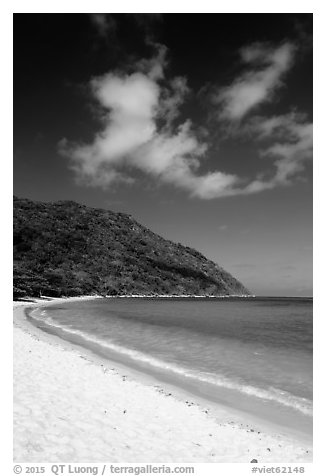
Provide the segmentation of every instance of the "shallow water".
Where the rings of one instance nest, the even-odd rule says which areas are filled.
[[[231,391],[234,405],[243,404],[246,398],[265,406],[283,419],[289,416],[289,421],[297,418],[303,421],[312,415],[312,300],[288,298],[220,299],[156,299],[120,298],[82,301],[56,305],[34,312],[33,316],[37,322],[57,333],[62,330],[65,338],[78,338],[78,343],[88,346],[102,355],[112,358],[112,353],[143,370],[172,376],[174,381],[183,386],[187,386],[212,399],[221,397],[225,391]]]

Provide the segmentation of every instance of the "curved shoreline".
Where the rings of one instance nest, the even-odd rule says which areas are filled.
[[[26,303],[17,307],[14,313],[16,350],[15,355],[16,384],[15,396],[16,406],[15,461],[99,461],[134,462],[149,461],[176,462],[180,461],[205,462],[249,462],[254,457],[260,462],[311,462],[311,445],[297,438],[279,434],[275,427],[263,428],[260,423],[222,406],[212,405],[208,402],[121,364],[98,357],[86,349],[45,333],[28,322],[24,313],[26,307],[41,307],[68,300],[63,298],[46,302]],[[80,414],[89,413],[91,407],[92,411],[86,425],[91,434],[97,433],[97,447],[90,452],[85,445],[88,435],[80,435],[81,423]],[[123,444],[114,427],[103,421],[103,411],[100,419],[95,418],[100,408],[109,404],[114,408],[113,416],[124,435]],[[53,401],[53,392],[63,405],[56,404],[54,409],[46,398],[42,404],[38,401],[37,383],[49,401]],[[58,431],[66,443],[57,454],[53,438]],[[55,424],[56,433],[41,417],[45,412]],[[63,412],[70,425],[64,424],[57,412]],[[124,406],[130,408],[126,414],[118,410]],[[200,434],[201,443],[195,444],[189,440],[197,440]],[[68,444],[67,435],[77,442]],[[112,440],[108,448],[108,433]],[[78,379],[72,369],[77,369]],[[163,427],[167,428],[166,433],[162,432]],[[144,418],[149,428],[144,426]]]
[[[127,371],[138,371],[137,379],[141,378],[153,378],[164,386],[173,386],[173,394],[180,391],[193,399],[204,401],[205,406],[221,406],[231,413],[237,413],[246,420],[255,421],[263,428],[267,427],[269,432],[273,426],[274,431],[297,438],[306,442],[310,443],[312,434],[312,418],[310,406],[306,412],[281,401],[271,398],[267,391],[265,398],[262,389],[251,387],[243,389],[234,386],[232,380],[228,385],[224,382],[220,385],[210,381],[194,378],[190,371],[181,367],[167,366],[165,362],[153,359],[149,355],[136,352],[112,343],[99,342],[98,338],[94,338],[90,335],[57,324],[49,317],[50,323],[47,316],[42,317],[44,312],[26,308],[28,320],[47,334],[54,335],[65,341],[89,351],[98,358],[104,359],[117,365],[123,365]],[[64,312],[69,313],[69,305]]]

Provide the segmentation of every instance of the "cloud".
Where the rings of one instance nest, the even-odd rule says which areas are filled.
[[[186,97],[190,90],[188,88],[186,79],[183,77],[174,77],[170,82],[170,88],[162,89],[161,93],[160,116],[165,119],[168,124],[173,122],[174,119],[178,117],[179,113],[179,108],[183,103]]]
[[[138,71],[142,72],[146,75],[151,79],[155,81],[159,80],[164,78],[164,70],[167,65],[167,61],[166,57],[167,53],[167,48],[163,45],[153,42],[147,39],[146,43],[156,49],[156,55],[149,59],[142,59],[136,62],[134,66]]]
[[[117,169],[124,165],[136,150],[151,139],[155,131],[155,125],[152,119],[158,106],[159,88],[154,82],[141,73],[136,73],[129,76],[120,76],[113,74],[108,74],[91,81],[91,88],[94,95],[103,108],[110,111],[103,119],[103,129],[96,135],[92,144],[70,144],[66,141],[61,141],[60,150],[70,157],[72,167],[77,174],[79,180],[94,186],[108,186],[115,181],[128,181],[127,176]]]
[[[313,137],[313,130],[312,125],[303,114],[296,112],[271,117],[253,116],[244,122],[240,121],[246,116],[253,112],[257,107],[273,99],[278,88],[283,85],[282,79],[284,75],[292,66],[296,50],[293,44],[285,41],[282,45],[272,47],[271,45],[259,43],[252,44],[240,50],[241,61],[250,68],[233,81],[231,85],[220,89],[213,97],[213,102],[220,122],[225,132],[234,138],[248,134],[251,142],[257,144],[260,157],[272,160],[272,167],[268,167],[269,171],[259,175],[253,180],[241,187],[232,190],[234,195],[242,195],[256,193],[282,186],[290,185],[293,181],[304,169],[307,162],[312,159]],[[270,169],[274,170],[272,176]]]
[[[208,200],[222,197],[251,194],[290,184],[292,179],[303,170],[305,163],[312,155],[312,125],[307,122],[305,117],[296,113],[269,118],[253,117],[244,127],[247,135],[259,145],[261,158],[272,162],[268,167],[268,174],[261,174],[252,180],[217,170],[201,174],[201,168],[209,150],[208,143],[199,137],[190,119],[180,120],[180,109],[190,91],[185,77],[166,78],[167,50],[165,46],[152,43],[157,53],[151,58],[134,62],[133,70],[128,65],[128,72],[114,71],[92,79],[89,85],[93,96],[103,111],[101,128],[95,135],[91,143],[73,143],[63,138],[59,144],[59,151],[68,158],[79,183],[109,188],[118,183],[134,183],[135,170],[153,177],[158,185],[164,183],[186,191],[190,196]],[[235,113],[235,85],[244,84],[244,75],[230,86],[228,108],[224,100],[222,111],[225,117],[239,118],[260,102],[267,100],[278,85],[281,72],[288,68],[292,51],[289,43],[274,49],[257,44],[240,51],[244,61],[253,65],[264,65],[263,69],[251,75],[252,83],[259,84],[260,95],[241,103],[241,108]],[[221,94],[226,94],[225,88]]]
[[[290,43],[285,43],[275,48],[265,44],[257,43],[241,49],[240,52],[241,62],[251,68],[242,74],[230,85],[221,89],[214,94],[212,98],[214,104],[220,107],[218,114],[220,119],[230,121],[238,121],[254,109],[265,102],[271,101],[276,90],[282,86],[282,78],[284,73],[288,71],[292,63],[295,51],[295,47]]]
[[[101,13],[97,13],[93,14],[89,14],[90,19],[97,32],[100,37],[105,38],[110,34],[115,33],[116,29],[116,23],[112,16]]]
[[[246,189],[249,193],[291,184],[292,179],[304,169],[306,162],[312,159],[313,153],[313,124],[306,120],[304,115],[296,113],[291,113],[286,115],[274,116],[270,118],[256,117],[247,128],[257,141],[263,142],[267,140],[270,145],[261,146],[260,152],[261,156],[270,159],[274,159],[275,174],[270,180],[256,180],[249,184]]]
[[[144,31],[149,35],[152,35],[157,25],[163,22],[163,14],[159,13],[131,13],[133,14],[129,14],[129,15],[134,21],[138,27]]]
[[[304,162],[312,157],[313,143],[313,128],[311,123],[305,123],[301,124],[292,124],[291,131],[294,137],[292,142],[279,142],[269,147],[263,151],[263,155],[270,157],[278,157],[278,159],[275,163],[277,170],[274,180],[275,184],[288,184],[290,179],[296,174],[302,171],[304,167]]]
[[[164,49],[159,48],[157,56],[150,61],[138,62],[137,67],[141,70],[131,74],[111,73],[93,79],[90,84],[92,92],[98,102],[107,112],[103,118],[102,130],[96,134],[91,144],[83,144],[69,143],[65,138],[59,142],[59,151],[70,158],[70,165],[77,175],[79,181],[90,185],[107,187],[116,182],[133,182],[127,171],[133,168],[140,170],[156,178],[159,182],[168,183],[188,191],[191,195],[203,198],[210,198],[227,194],[227,189],[238,181],[238,177],[220,172],[215,172],[204,175],[197,175],[201,160],[208,146],[197,139],[190,121],[186,121],[176,127],[172,127],[173,121],[178,114],[178,109],[187,91],[186,80],[180,77],[174,78],[164,86],[158,82],[162,79],[165,60]],[[162,122],[163,126],[158,129],[157,120]]]

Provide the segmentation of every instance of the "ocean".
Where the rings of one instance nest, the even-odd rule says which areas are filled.
[[[32,322],[46,331],[83,346],[102,356],[130,366],[210,400],[247,412],[306,434],[312,431],[312,409],[313,303],[311,298],[160,298],[110,298],[62,303],[33,311],[30,315]]]

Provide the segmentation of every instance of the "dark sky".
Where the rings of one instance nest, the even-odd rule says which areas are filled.
[[[312,295],[312,14],[14,14],[14,193],[19,196],[43,201],[74,200],[88,205],[130,213],[139,221],[164,237],[196,248],[231,272],[257,295]]]

